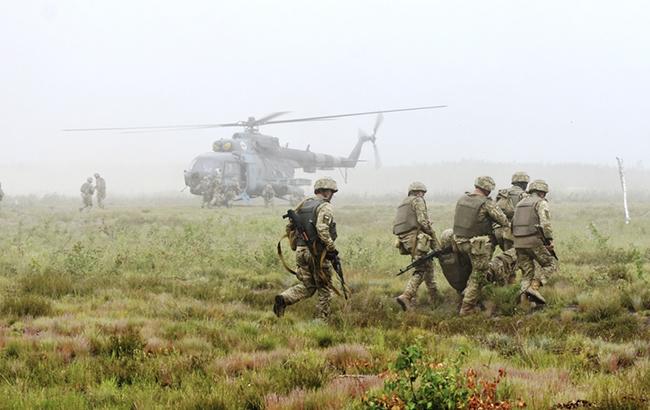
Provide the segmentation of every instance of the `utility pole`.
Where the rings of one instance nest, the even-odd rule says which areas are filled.
[[[630,218],[628,209],[627,198],[627,193],[625,177],[622,158],[617,157],[618,167],[620,180],[622,188],[623,194],[623,199],[625,219],[625,224],[630,224]]]

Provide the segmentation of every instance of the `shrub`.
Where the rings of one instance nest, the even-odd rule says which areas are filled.
[[[1,313],[19,316],[31,316],[35,317],[40,316],[45,316],[50,314],[52,310],[50,302],[42,297],[31,295],[21,295],[23,296],[12,297],[4,300],[0,308]]]
[[[376,397],[363,399],[365,408],[374,410],[385,409],[439,410],[456,409],[500,409],[505,410],[514,407],[509,402],[498,400],[497,393],[498,385],[505,376],[505,371],[499,370],[498,376],[492,380],[479,380],[475,371],[469,368],[464,374],[460,366],[463,352],[453,361],[445,363],[432,363],[424,357],[422,350],[417,344],[402,349],[394,365],[388,380],[385,382],[383,391]],[[524,403],[520,401],[519,406],[524,407]]]

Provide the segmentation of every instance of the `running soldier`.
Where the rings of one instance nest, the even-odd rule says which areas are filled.
[[[413,260],[421,257],[431,251],[439,249],[439,244],[431,225],[424,196],[427,190],[426,186],[420,182],[413,182],[408,189],[408,195],[397,208],[397,212],[393,225],[393,234],[397,235],[396,246],[402,255],[410,255]],[[434,304],[437,297],[437,289],[434,277],[434,270],[433,261],[430,259],[417,265],[413,274],[407,284],[403,293],[396,298],[397,302],[405,312],[413,307],[417,299],[417,291],[423,280],[427,288],[430,303]]]
[[[547,283],[548,277],[557,270],[557,263],[551,252],[553,248],[553,233],[550,220],[550,212],[546,196],[549,191],[548,184],[542,180],[536,180],[530,183],[528,190],[530,196],[520,201],[515,210],[512,229],[514,237],[514,246],[517,253],[518,263],[522,271],[522,279],[521,283],[522,301],[526,298],[537,305],[544,305],[546,301],[540,292],[540,288]],[[538,263],[542,269],[536,269],[534,261]],[[548,241],[548,245],[544,245],[544,238]]]
[[[471,193],[465,193],[457,202],[455,211],[453,232],[458,251],[470,260],[472,269],[466,286],[460,311],[461,316],[476,312],[481,289],[487,280],[487,273],[494,248],[492,243],[493,225],[508,227],[509,223],[505,214],[500,210],[489,196],[495,185],[494,180],[488,176],[482,176],[477,178],[474,185],[476,189]]]
[[[512,187],[503,189],[498,192],[496,203],[508,218],[509,222],[512,222],[515,208],[518,203],[527,195],[525,191],[530,178],[526,172],[516,172],[511,179]],[[497,227],[495,230],[495,236],[498,244],[503,251],[513,248],[513,239],[511,229],[504,227]]]
[[[334,242],[337,236],[336,229],[331,201],[333,196],[338,190],[336,182],[330,178],[323,178],[316,181],[314,185],[314,196],[305,199],[294,209],[302,225],[306,228],[308,236],[314,244],[314,249],[310,249],[306,241],[296,231],[292,223],[287,224],[287,231],[296,250],[297,278],[302,282],[275,296],[273,311],[277,317],[282,317],[287,306],[292,305],[317,293],[318,301],[316,307],[318,317],[325,319],[329,316],[333,289],[332,277],[333,269],[330,260],[334,258],[338,253]]]

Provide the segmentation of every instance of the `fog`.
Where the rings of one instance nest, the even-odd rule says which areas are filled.
[[[387,114],[377,138],[385,167],[377,173],[372,166],[372,147],[366,146],[361,157],[371,161],[350,172],[349,191],[363,194],[398,191],[410,179],[422,179],[438,192],[468,189],[473,175],[492,173],[503,186],[511,173],[523,167],[565,190],[619,189],[614,157],[623,156],[630,170],[630,191],[648,190],[646,157],[650,149],[650,117],[647,113],[650,90],[650,55],[646,39],[650,38],[650,5],[643,1],[444,1],[159,1],[27,0],[0,4],[0,181],[6,194],[78,193],[79,185],[95,171],[106,177],[110,193],[127,194],[178,192],[183,188],[182,172],[195,155],[209,150],[213,140],[231,135],[236,129],[142,133],[94,132],[65,134],[64,128],[108,127],[230,122],[279,111],[291,111],[287,118],[425,105],[448,105],[441,110]],[[261,129],[293,147],[346,156],[356,141],[358,128],[372,129],[373,116],[330,121],[269,126]],[[567,167],[581,167],[582,172],[567,175]]]

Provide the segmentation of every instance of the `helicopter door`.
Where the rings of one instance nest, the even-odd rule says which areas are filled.
[[[241,186],[242,182],[242,169],[239,163],[235,162],[225,162],[224,167],[223,178],[226,183],[233,183],[238,182]]]

